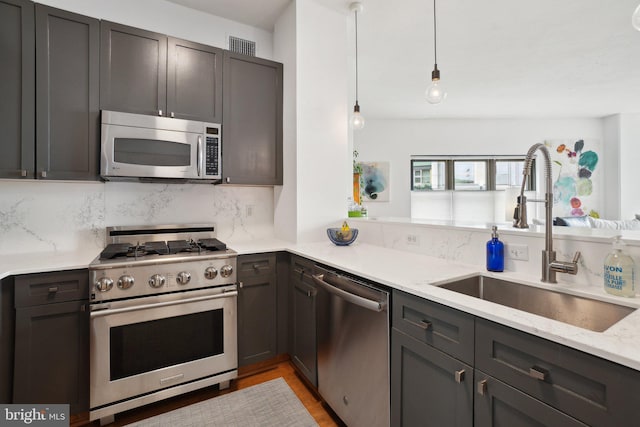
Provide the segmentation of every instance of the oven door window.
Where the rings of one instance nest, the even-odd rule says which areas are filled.
[[[114,138],[114,160],[119,163],[149,166],[170,166],[179,167],[191,165],[191,145],[187,143],[181,143],[172,141],[137,138],[118,138]]]
[[[223,353],[223,308],[209,311],[119,326],[110,328],[110,375],[111,381],[171,366],[221,354]]]

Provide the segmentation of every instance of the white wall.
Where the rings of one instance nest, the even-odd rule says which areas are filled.
[[[630,219],[634,218],[635,214],[640,214],[640,196],[639,175],[638,171],[640,167],[640,114],[622,114],[620,119],[620,193],[621,219]]]
[[[348,143],[347,76],[347,15],[331,9],[312,0],[296,0],[296,77],[297,151],[296,155],[297,173],[297,204],[298,242],[316,241],[324,238],[325,228],[346,216],[346,202],[350,192],[351,168]]]
[[[620,147],[620,115],[613,115],[603,119],[603,131],[607,142],[606,149],[606,155],[604,159],[605,169],[610,172],[605,176],[605,190],[604,195],[605,210],[603,218],[623,218],[621,212],[621,174],[617,172],[621,168]]]
[[[272,34],[268,31],[191,9],[162,0],[38,0],[39,3],[93,17],[111,21],[221,48],[228,48],[228,35],[256,41],[256,56],[271,59],[273,52]]]
[[[422,120],[395,120],[369,119],[364,129],[354,133],[354,146],[359,152],[359,161],[390,161],[390,202],[366,202],[369,216],[398,217],[409,217],[411,213],[410,190],[410,155],[524,155],[532,144],[549,139],[578,138],[604,140],[603,121],[599,119],[444,119]]]
[[[296,2],[291,2],[276,22],[274,28],[274,59],[283,63],[283,186],[274,187],[274,225],[276,237],[296,243],[298,226],[297,187],[297,178],[298,170],[296,162],[297,156],[296,138],[297,130],[297,119],[296,84],[297,80]]]

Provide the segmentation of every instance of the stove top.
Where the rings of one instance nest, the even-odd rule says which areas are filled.
[[[127,243],[111,243],[100,253],[99,260],[103,260],[123,258],[132,258],[136,259],[150,255],[169,255],[183,253],[194,253],[201,254],[209,252],[222,251],[227,251],[226,244],[215,238],[205,238],[197,241],[189,240],[154,241],[142,243],[136,242],[135,244]]]
[[[89,266],[92,301],[99,302],[144,296],[150,296],[179,291],[183,292],[212,287],[232,285],[236,282],[237,253],[215,237],[215,227],[211,224],[200,225],[125,227],[107,227],[107,246]]]

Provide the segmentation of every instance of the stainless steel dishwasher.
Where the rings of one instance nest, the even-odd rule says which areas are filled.
[[[372,284],[316,265],[313,278],[319,289],[317,313],[318,329],[318,389],[320,394],[338,416],[350,427],[390,426],[389,341],[389,293],[376,287]]]

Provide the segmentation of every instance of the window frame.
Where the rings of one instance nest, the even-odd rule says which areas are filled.
[[[517,162],[524,161],[526,156],[522,155],[470,156],[427,156],[415,155],[410,157],[410,181],[410,191],[422,192],[441,191],[457,191],[466,192],[489,191],[504,191],[497,188],[496,177],[497,169],[496,164],[499,162]],[[445,186],[444,190],[414,189],[414,162],[443,162],[445,169]],[[455,188],[455,162],[486,162],[485,175],[486,188],[478,190],[458,189]],[[528,176],[525,191],[536,191],[536,161],[534,157],[531,167],[531,174]]]

